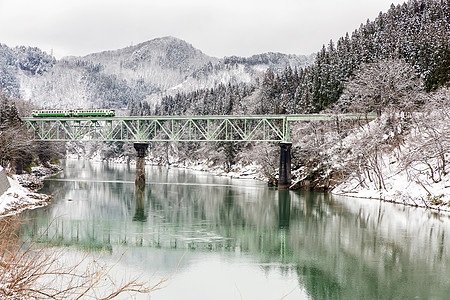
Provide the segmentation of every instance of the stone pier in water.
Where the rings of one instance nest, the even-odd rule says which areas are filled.
[[[137,184],[141,184],[141,185],[145,184],[145,179],[146,181],[145,174],[145,160],[146,152],[148,148],[149,144],[145,143],[134,143],[134,147],[137,152],[136,167],[136,176],[135,183]]]

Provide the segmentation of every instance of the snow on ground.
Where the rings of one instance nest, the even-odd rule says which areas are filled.
[[[238,163],[232,166],[230,170],[225,170],[224,166],[214,164],[211,160],[205,159],[201,161],[183,161],[171,163],[170,167],[181,168],[190,170],[207,172],[214,175],[219,176],[234,178],[243,179],[253,179],[262,181],[266,180],[261,172],[261,166],[254,164],[246,164],[246,165]]]
[[[55,166],[51,168],[37,167],[32,167],[32,174],[14,175],[13,178],[8,177],[11,186],[4,194],[0,196],[0,216],[3,216],[17,214],[26,209],[32,209],[47,205],[53,197],[52,195],[41,194],[24,187],[23,185],[29,186],[30,188],[37,189],[41,186],[40,185],[44,177],[55,173],[61,169]]]
[[[384,187],[379,190],[379,182],[376,183],[365,174],[361,177],[354,174],[343,183],[335,187],[332,191],[333,194],[360,198],[379,199],[387,201],[406,205],[433,209],[450,212],[450,173],[431,176],[430,169],[437,170],[439,163],[438,158],[433,158],[427,157],[424,153],[422,158],[413,162],[413,167],[405,168],[405,156],[414,150],[415,139],[422,138],[420,132],[413,128],[412,132],[407,136],[403,145],[395,149],[391,152],[380,155],[381,163],[379,164],[383,178]],[[365,130],[369,132],[377,125],[377,122],[371,122]],[[362,138],[358,134],[350,138],[357,139]]]
[[[441,181],[437,183],[428,183],[424,186],[418,183],[409,181],[405,171],[399,172],[391,166],[385,169],[385,183],[386,189],[378,189],[372,186],[362,186],[357,178],[353,178],[339,185],[332,190],[332,194],[361,198],[378,199],[391,202],[413,206],[428,208],[445,211],[450,211],[450,206],[446,203],[450,203],[450,175],[448,175]]]
[[[0,198],[0,215],[4,216],[7,215],[16,214],[26,209],[30,209],[42,206],[48,204],[52,197],[48,195],[36,193],[29,190],[21,186],[16,179],[8,178],[11,186]]]

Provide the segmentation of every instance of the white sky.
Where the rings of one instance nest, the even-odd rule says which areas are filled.
[[[288,54],[309,54],[317,51],[331,39],[335,41],[347,32],[351,32],[368,19],[373,20],[380,11],[387,12],[391,3],[400,4],[405,1],[387,0],[157,0],[0,0],[0,42],[11,47],[19,45],[36,46],[49,53],[53,50],[53,54],[58,58],[68,55],[82,56],[90,53],[121,48],[163,36],[173,36],[184,40],[208,55],[220,58],[233,55],[246,56],[267,52],[280,52]]]

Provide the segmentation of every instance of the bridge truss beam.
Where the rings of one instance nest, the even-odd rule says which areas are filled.
[[[154,116],[150,117],[102,117],[88,118],[82,117],[60,118],[22,118],[35,140],[48,141],[127,141],[139,143],[170,141],[195,142],[235,142],[239,141],[250,142],[290,142],[290,123],[296,121],[328,121],[338,119],[374,118],[374,116],[348,114],[344,115],[327,115],[312,114],[308,115],[284,115],[266,116],[262,115],[252,116],[199,116],[183,117],[179,116],[165,117]]]

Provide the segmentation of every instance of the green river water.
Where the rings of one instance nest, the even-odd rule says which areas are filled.
[[[127,249],[113,276],[133,274],[156,281],[166,276],[170,277],[165,288],[151,294],[151,299],[392,299],[450,299],[450,217],[425,210],[371,200],[345,198],[322,193],[284,191],[268,188],[265,183],[251,180],[233,179],[188,170],[147,166],[147,185],[143,188],[136,188],[134,182],[134,166],[69,160],[64,162],[64,172],[46,180],[43,192],[55,194],[53,203],[47,207],[28,212],[23,234],[27,236],[37,236],[49,228],[47,236],[57,240],[62,247],[77,249],[107,259]],[[148,295],[136,296],[146,299]]]

